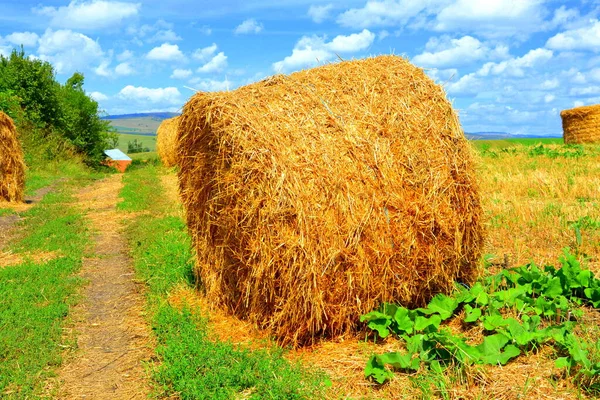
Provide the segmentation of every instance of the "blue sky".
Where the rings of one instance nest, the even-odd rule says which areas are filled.
[[[219,1],[155,0],[138,2],[101,0],[89,1],[13,1],[0,3],[0,54],[8,54],[12,48],[22,44],[28,54],[49,61],[55,66],[59,80],[64,81],[75,71],[83,72],[86,78],[85,88],[99,103],[102,109],[111,114],[156,111],[178,111],[195,90],[208,91],[234,89],[278,72],[287,73],[337,59],[337,55],[347,59],[392,53],[408,57],[413,63],[426,69],[429,75],[444,86],[459,113],[466,132],[501,131],[517,134],[561,134],[560,110],[600,102],[600,0],[563,1],[541,0],[379,0],[321,1],[299,0]]]

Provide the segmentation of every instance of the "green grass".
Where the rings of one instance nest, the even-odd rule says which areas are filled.
[[[200,310],[185,307],[181,309],[170,305],[167,299],[168,293],[175,288],[183,286],[194,287],[193,261],[190,249],[190,240],[184,223],[178,216],[170,215],[178,206],[166,203],[158,177],[162,170],[154,165],[146,165],[133,170],[126,177],[125,186],[121,194],[124,200],[120,205],[120,209],[135,211],[148,210],[152,213],[139,216],[130,223],[126,231],[132,251],[132,257],[138,278],[146,283],[149,314],[158,345],[157,352],[160,362],[151,368],[155,382],[155,395],[160,398],[175,395],[182,399],[223,399],[240,398],[263,399],[310,399],[323,398],[327,380],[320,371],[310,371],[283,358],[283,350],[276,348],[252,351],[229,343],[216,340]],[[138,190],[143,190],[144,194],[140,195]]]
[[[501,149],[509,147],[513,147],[517,145],[523,145],[528,146],[540,144],[548,145],[549,144],[563,144],[564,142],[562,138],[512,138],[513,139],[491,140],[472,140],[471,143],[478,149],[488,148],[497,149]]]
[[[12,247],[14,252],[60,251],[60,257],[45,263],[36,263],[29,260],[21,264],[0,269],[0,398],[21,399],[38,397],[43,393],[45,380],[53,375],[53,369],[61,363],[61,354],[64,341],[62,327],[81,281],[73,275],[79,270],[88,238],[87,228],[81,214],[71,204],[73,200],[68,190],[64,186],[56,192],[50,193],[34,208],[24,213],[23,236]]]
[[[156,158],[158,158],[158,154],[155,150],[150,152],[134,153],[127,155],[134,160],[150,160]]]
[[[131,134],[125,134],[119,133],[119,141],[118,148],[124,152],[127,152],[128,148],[128,142],[132,142],[135,140],[142,143],[142,147],[148,147],[152,151],[156,151],[156,136],[152,136]]]

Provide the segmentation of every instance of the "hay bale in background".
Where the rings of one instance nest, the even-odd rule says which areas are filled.
[[[157,130],[157,151],[162,162],[167,168],[177,164],[177,131],[180,117],[174,117],[163,121]]]
[[[562,111],[561,114],[563,129],[564,142],[567,144],[572,144],[595,143],[600,142],[600,105],[592,105],[590,106],[584,106]]]
[[[14,124],[11,118],[0,110],[0,201],[19,202],[23,201],[25,176],[25,167],[22,148],[17,136],[17,132]]]
[[[225,306],[234,313],[272,331],[282,344],[304,344],[321,335],[336,336],[357,327],[360,315],[387,301],[420,306],[438,292],[451,292],[454,280],[469,282],[475,279],[483,234],[479,193],[474,179],[471,151],[455,113],[442,90],[424,72],[398,56],[383,56],[369,59],[332,64],[286,76],[278,76],[228,92],[195,94],[185,106],[181,117],[178,149],[180,192],[187,210],[186,218],[197,252],[197,273],[210,301]]]

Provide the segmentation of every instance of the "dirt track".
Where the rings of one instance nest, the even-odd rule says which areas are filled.
[[[149,331],[143,316],[143,299],[140,286],[134,282],[134,272],[127,254],[126,241],[122,234],[121,217],[116,210],[119,190],[122,186],[122,175],[115,174],[82,190],[77,197],[94,234],[93,257],[83,259],[81,275],[88,283],[82,292],[83,300],[74,310],[75,322],[74,330],[77,337],[77,349],[59,370],[58,397],[62,399],[145,399],[150,390],[143,367],[143,362],[152,356]]]

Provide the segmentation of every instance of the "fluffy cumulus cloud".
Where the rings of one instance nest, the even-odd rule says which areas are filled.
[[[174,45],[169,43],[163,43],[161,46],[151,49],[146,56],[147,59],[157,61],[185,61],[185,56],[180,50],[178,45]]]
[[[133,3],[116,1],[94,0],[88,2],[73,0],[67,6],[55,7],[50,6],[33,8],[34,12],[51,18],[50,25],[53,27],[84,30],[90,30],[110,27],[118,24],[128,18],[138,15],[141,5],[140,3]]]
[[[192,70],[186,69],[175,69],[171,75],[170,78],[175,79],[186,79],[191,77],[193,73]]]
[[[313,36],[305,36],[299,40],[292,51],[291,55],[286,57],[282,60],[274,63],[272,68],[277,72],[289,72],[301,68],[317,64],[317,63],[330,60],[336,57],[336,53],[351,53],[365,50],[370,47],[375,38],[375,34],[364,28],[362,32],[345,36],[340,34],[328,43],[325,37]]]
[[[209,46],[195,50],[192,56],[194,58],[202,62],[206,62],[211,59],[214,55],[218,48],[218,46],[214,43],[210,46]]]
[[[38,34],[30,32],[15,32],[4,37],[5,41],[13,45],[18,46],[22,45],[25,47],[33,47],[37,45],[39,38]]]
[[[587,50],[595,52],[600,51],[600,22],[598,19],[590,20],[586,26],[575,29],[565,31],[557,34],[549,39],[546,44],[548,48],[562,51],[581,50]]]
[[[222,52],[217,53],[212,59],[199,68],[198,68],[197,72],[202,73],[212,73],[222,71],[227,65],[227,56]]]
[[[505,81],[504,91],[508,91],[507,85],[508,79],[515,78],[524,78],[528,72],[535,70],[535,68],[548,62],[553,56],[553,52],[549,50],[540,48],[531,50],[521,57],[515,57],[499,62],[490,62],[486,63],[475,72],[465,74],[456,81],[447,84],[446,89],[450,94],[460,96],[471,96],[478,95],[485,89],[490,87],[493,83],[491,80],[498,77]],[[550,86],[554,83],[550,81],[545,84]],[[517,92],[517,89],[510,89]]]
[[[483,36],[490,37],[517,36],[543,30],[545,25],[544,18],[547,11],[544,5],[544,1],[538,0],[459,0],[453,2],[442,9],[436,16],[435,29],[439,31],[464,31],[475,32]]]
[[[94,91],[94,92],[89,93],[90,98],[91,97],[98,102],[108,100],[109,98],[108,96],[98,91]]]
[[[325,5],[310,5],[308,12],[308,16],[316,23],[321,23],[328,19],[331,12],[333,8],[333,4],[329,4]]]
[[[127,33],[134,37],[134,42],[142,46],[144,42],[150,43],[182,41],[182,38],[174,31],[175,25],[162,19],[161,19],[152,24],[146,24],[139,26],[132,25],[127,28]]]
[[[151,103],[158,103],[169,104],[173,105],[182,103],[181,94],[178,89],[174,87],[156,88],[136,87],[132,85],[128,85],[120,91],[118,95],[121,99],[134,101],[144,103],[150,102]]]
[[[227,79],[222,81],[210,79],[194,78],[189,83],[194,86],[195,89],[202,91],[210,92],[217,91],[225,91],[229,90],[232,86],[232,82]]]
[[[120,76],[127,76],[134,75],[136,72],[132,67],[129,62],[125,62],[118,64],[115,68],[115,73]]]
[[[530,69],[541,65],[550,60],[553,56],[553,52],[547,49],[540,48],[531,50],[522,57],[514,58],[497,63],[491,62],[486,63],[478,72],[479,76],[498,75],[506,75],[516,77],[524,77],[526,69]]]
[[[56,30],[48,29],[39,39],[38,55],[40,59],[51,62],[59,74],[73,73],[77,70],[84,70],[90,66],[98,63],[102,61],[105,55],[100,45],[89,37],[83,34],[69,30]]]
[[[453,39],[447,36],[440,38],[430,38],[426,46],[426,51],[414,57],[412,61],[418,65],[424,67],[444,68],[468,65],[476,61],[483,59],[495,59],[508,57],[508,48],[505,46],[496,46],[494,49],[471,36],[467,36],[457,39]]]
[[[342,26],[353,28],[364,28],[384,26],[391,26],[402,25],[408,22],[409,20],[422,14],[428,14],[430,8],[434,8],[437,2],[434,0],[424,0],[420,1],[408,0],[369,0],[363,7],[350,9],[344,12],[338,16],[337,21]]]
[[[244,21],[239,25],[235,28],[234,33],[237,34],[255,34],[259,33],[264,29],[263,25],[252,18],[251,18]]]

